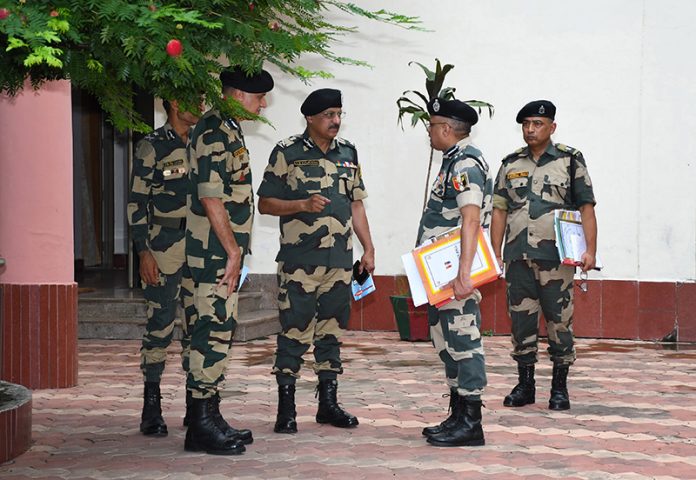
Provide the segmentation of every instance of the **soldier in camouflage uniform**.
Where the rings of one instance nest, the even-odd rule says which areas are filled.
[[[195,284],[194,302],[199,316],[191,328],[190,367],[186,383],[190,401],[189,424],[184,446],[187,451],[203,451],[213,454],[241,454],[253,439],[251,431],[233,429],[220,414],[218,384],[222,381],[237,317],[237,284],[244,258],[248,252],[254,211],[252,180],[248,153],[238,119],[227,117],[216,110],[210,110],[202,117],[193,131],[189,148],[191,189],[188,199],[186,241],[186,256]],[[249,113],[258,114],[266,105],[265,94],[273,88],[272,76],[264,70],[250,76],[238,68],[221,72],[224,98],[234,97]]]
[[[318,377],[319,406],[315,421],[343,428],[358,426],[358,419],[341,408],[337,402],[337,375],[343,372],[339,340],[349,321],[351,296],[352,238],[354,229],[364,249],[359,270],[374,271],[374,249],[362,200],[367,197],[355,148],[351,143],[337,137],[343,115],[341,92],[333,89],[320,89],[310,94],[301,106],[301,113],[306,117],[307,127],[305,132],[282,141],[273,150],[258,193],[260,213],[280,216],[281,244],[278,256],[279,306],[282,331],[277,338],[277,347],[273,372],[276,376],[279,394],[278,413],[274,429],[278,433],[296,433],[295,386],[303,360],[302,355],[314,344],[314,369]]]
[[[184,307],[185,319],[182,323],[182,367],[188,371],[188,343],[187,326],[195,316],[195,309],[193,305],[193,281],[185,259],[185,232],[186,198],[189,182],[186,149],[190,128],[199,120],[195,114],[180,110],[177,101],[163,101],[168,116],[167,123],[144,138],[137,145],[133,164],[129,202],[127,207],[135,248],[140,260],[140,274],[147,304],[148,319],[141,349],[141,368],[144,378],[144,404],[141,417],[140,431],[147,436],[166,436],[168,432],[161,413],[160,396],[160,380],[165,367],[166,349],[171,342],[177,305],[181,299]]]
[[[424,428],[422,433],[430,444],[437,446],[477,446],[485,443],[481,420],[481,395],[486,384],[485,361],[480,329],[481,319],[479,304],[482,294],[472,286],[470,277],[480,226],[488,228],[491,212],[492,182],[487,165],[480,150],[471,143],[469,136],[471,128],[478,120],[477,112],[463,101],[434,99],[427,105],[431,117],[428,129],[433,149],[443,152],[443,161],[419,226],[418,245],[457,226],[461,227],[461,253],[457,276],[452,283],[455,299],[438,308],[430,306],[428,311],[433,343],[445,367],[446,380],[450,390],[450,416],[438,425]]]
[[[525,105],[517,115],[527,147],[522,148],[504,158],[495,183],[491,234],[493,247],[500,261],[505,263],[508,304],[512,325],[513,358],[518,362],[519,382],[504,400],[504,406],[517,407],[535,402],[534,364],[537,360],[538,321],[539,309],[544,313],[548,335],[548,349],[553,365],[553,376],[549,408],[553,410],[565,410],[570,408],[567,386],[568,367],[576,361],[572,328],[573,310],[573,282],[575,267],[561,264],[556,247],[553,222],[555,209],[580,209],[588,249],[582,256],[582,272],[594,268],[597,230],[594,208],[595,202],[592,185],[583,156],[577,149],[550,142],[556,127],[554,120],[556,108],[550,101],[540,100]],[[504,256],[500,255],[503,237],[505,237]]]

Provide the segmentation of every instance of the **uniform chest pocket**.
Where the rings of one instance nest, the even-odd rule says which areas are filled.
[[[340,166],[337,167],[338,189],[339,194],[348,196],[352,199],[352,193],[355,186],[356,168]]]
[[[510,197],[511,201],[515,204],[521,204],[525,202],[528,194],[529,184],[529,177],[525,176],[516,178],[506,179],[506,188]]]
[[[292,191],[309,195],[321,193],[323,181],[325,174],[324,168],[319,165],[318,160],[317,163],[295,164],[289,166],[288,173],[288,185]]]
[[[226,165],[226,174],[231,181],[235,183],[244,183],[246,178],[249,176],[250,170],[248,156],[244,155],[230,155],[227,160]]]
[[[567,175],[545,175],[543,182],[541,193],[542,199],[548,201],[556,203],[565,203],[566,195],[570,185],[569,178]]]

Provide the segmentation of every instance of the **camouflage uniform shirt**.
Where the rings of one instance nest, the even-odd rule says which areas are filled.
[[[220,198],[227,212],[235,239],[242,251],[242,261],[249,248],[254,209],[252,178],[249,162],[249,155],[245,145],[242,132],[237,122],[231,118],[222,118],[219,112],[212,110],[204,114],[198,122],[191,136],[189,147],[191,193],[188,198],[186,252],[189,266],[196,281],[205,282],[214,282],[216,278],[224,272],[227,254],[214,232],[203,208],[200,198]]]
[[[166,274],[174,273],[184,261],[184,242],[176,243],[183,239],[183,231],[176,222],[186,217],[186,197],[189,186],[188,172],[189,168],[186,151],[186,144],[176,133],[170,124],[166,124],[148,135],[137,144],[133,163],[130,194],[127,209],[129,223],[132,227],[132,234],[137,254],[149,248],[155,257],[159,267]],[[161,231],[164,223],[173,228]]]
[[[258,196],[290,200],[306,199],[317,193],[332,201],[320,213],[303,212],[280,217],[281,245],[276,260],[305,265],[318,265],[334,268],[350,268],[353,262],[352,253],[352,217],[351,202],[364,199],[367,195],[362,179],[356,149],[351,143],[337,137],[332,142],[326,154],[315,145],[306,130],[304,134],[291,137],[278,143],[272,152],[258,192]]]
[[[482,227],[489,228],[491,214],[493,185],[488,166],[483,157],[481,151],[471,144],[468,137],[463,139],[444,153],[441,168],[432,188],[430,197],[421,219],[418,234],[418,244],[422,244],[426,239],[433,237],[461,224],[461,216],[460,209],[467,205],[476,205],[481,207],[480,217]]]
[[[533,160],[528,147],[521,148],[504,158],[496,179],[493,203],[494,208],[506,210],[508,215],[505,237],[504,258],[506,262],[518,260],[546,260],[559,261],[556,245],[553,221],[555,209],[574,209],[585,204],[596,204],[591,182],[585,161],[580,151],[564,145],[551,143],[537,161]],[[575,162],[574,191],[574,202],[571,198],[570,179],[570,161]]]

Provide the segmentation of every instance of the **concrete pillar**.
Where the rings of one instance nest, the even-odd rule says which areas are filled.
[[[47,82],[40,90],[34,91],[28,83],[20,94],[13,98],[4,95],[0,96],[0,229],[0,255],[7,263],[0,268],[0,379],[19,384],[31,389],[71,387],[77,384],[77,286],[74,279],[73,236],[71,91],[69,81]]]

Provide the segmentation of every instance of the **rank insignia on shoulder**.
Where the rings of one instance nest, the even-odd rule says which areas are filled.
[[[519,178],[524,178],[529,177],[529,172],[527,171],[522,171],[518,172],[512,172],[507,174],[506,177],[509,180]]]
[[[452,177],[452,184],[455,190],[461,192],[465,190],[469,184],[468,176],[466,172],[459,173],[455,173]]]
[[[245,147],[241,147],[239,148],[233,152],[233,156],[236,157],[238,157],[244,155],[247,151]]]
[[[320,166],[320,161],[318,160],[296,160],[292,162],[294,166]]]
[[[578,154],[578,150],[572,147],[562,144],[561,145],[560,143],[555,145],[557,149],[567,153],[570,153],[572,155]]]

